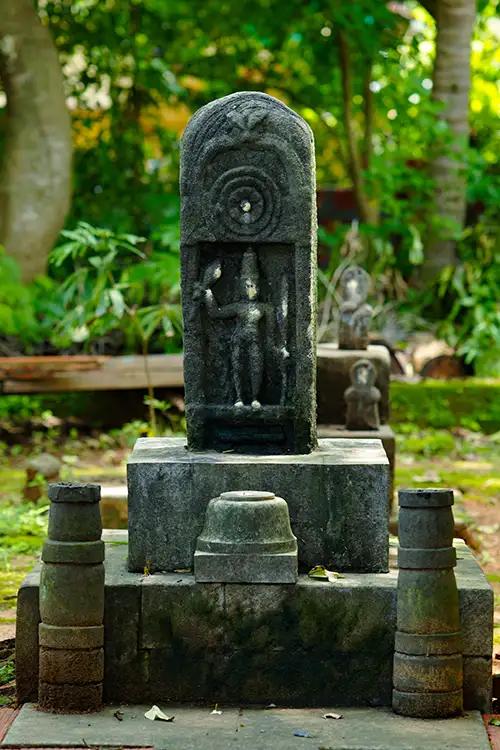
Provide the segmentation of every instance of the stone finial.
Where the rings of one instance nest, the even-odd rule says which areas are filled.
[[[103,617],[104,611],[104,545],[101,539],[102,526],[99,509],[100,487],[93,484],[57,483],[49,486],[50,507],[48,537],[43,547],[40,589],[39,664],[39,705],[42,710],[80,712],[98,710],[102,704],[104,657],[103,645],[104,641]]]
[[[278,100],[259,92],[240,92],[210,103],[194,114],[183,136],[181,159],[181,252],[184,330],[184,365],[188,443],[189,449],[269,453],[310,453],[316,446],[315,394],[316,244],[315,167],[312,132],[304,120]]]
[[[194,563],[195,578],[197,582],[285,583],[295,583],[297,579],[297,541],[291,530],[287,502],[270,492],[246,491],[225,492],[208,503],[204,528],[197,541]]]
[[[397,616],[393,680],[393,710],[402,715],[424,718],[443,718],[461,713],[463,702],[463,674],[458,591],[453,569],[456,563],[456,555],[453,545],[453,491],[444,489],[415,489],[399,491],[399,532]]]
[[[351,385],[345,392],[344,397],[347,405],[346,418],[346,428],[352,430],[359,430],[376,429],[380,428],[379,405],[381,397],[380,391],[375,385],[376,373],[373,363],[367,359],[360,359],[353,364],[350,371]]]
[[[339,349],[360,350],[367,348],[369,339],[369,328],[373,312],[372,308],[366,301],[370,285],[370,278],[367,272],[359,266],[352,265],[345,269],[340,278],[340,291],[342,298],[340,309],[339,338]]]

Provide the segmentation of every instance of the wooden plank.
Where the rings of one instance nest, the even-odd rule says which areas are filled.
[[[150,382],[153,387],[183,387],[183,355],[163,355],[159,354],[146,357],[138,355],[111,357],[93,357],[94,363],[79,361],[76,368],[69,363],[41,362],[44,358],[26,358],[32,360],[27,368],[21,368],[21,360],[17,364],[19,369],[3,370],[3,361],[11,358],[3,358],[0,364],[0,382],[3,376],[3,394],[41,393],[106,390],[147,389],[148,381],[146,375],[145,360],[146,358]]]
[[[15,380],[37,380],[46,378],[54,372],[63,371],[85,371],[99,369],[104,362],[110,359],[110,357],[85,355],[63,355],[58,356],[0,357],[0,380],[10,379]]]

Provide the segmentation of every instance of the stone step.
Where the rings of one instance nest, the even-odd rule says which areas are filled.
[[[143,717],[150,705],[107,706],[97,714],[49,714],[38,711],[34,704],[25,704],[10,728],[1,746],[34,747],[125,747],[152,746],[160,750],[227,750],[234,747],[243,750],[289,750],[293,748],[327,748],[331,750],[490,750],[487,734],[479,712],[471,712],[457,718],[442,720],[422,720],[396,716],[390,709],[362,708],[343,708],[338,710],[342,719],[324,719],[322,715],[336,710],[333,706],[317,709],[248,709],[219,707],[220,713],[212,713],[214,706],[196,707],[160,705],[161,710],[176,717],[173,722],[151,721]]]

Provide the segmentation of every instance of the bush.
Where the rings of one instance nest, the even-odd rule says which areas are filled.
[[[416,383],[406,383],[398,381],[391,382],[391,421],[395,426],[399,423],[409,422],[421,427],[430,427],[440,429],[458,427],[490,433],[500,431],[500,380],[485,380],[470,378],[463,380],[427,380]]]

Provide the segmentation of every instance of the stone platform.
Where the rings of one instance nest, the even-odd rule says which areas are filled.
[[[366,572],[386,572],[388,568],[388,509],[387,498],[389,478],[388,458],[379,440],[320,440],[316,452],[299,455],[247,455],[230,452],[188,452],[183,438],[145,438],[137,441],[128,463],[129,531],[129,568],[133,571],[168,571],[191,568],[197,537],[202,529],[208,502],[223,492],[238,490],[270,491],[288,502],[292,530],[298,541],[299,567],[304,571],[319,563],[335,570]]]
[[[55,715],[41,713],[30,703],[21,709],[0,747],[130,747],[147,746],[162,750],[224,750],[239,748],[243,750],[286,750],[303,747],[328,750],[490,750],[485,727],[478,712],[468,713],[461,717],[445,720],[421,720],[397,716],[388,709],[362,708],[341,709],[342,718],[338,720],[325,720],[322,715],[336,709],[331,706],[319,709],[242,709],[221,707],[222,714],[211,714],[214,705],[198,708],[160,704],[161,709],[176,719],[170,723],[148,721],[144,716],[150,705],[109,706],[97,714]],[[122,721],[118,721],[114,715],[117,709],[121,710]]]
[[[387,424],[383,424],[376,430],[348,430],[345,426],[332,424],[317,424],[319,438],[339,439],[339,438],[352,440],[355,439],[361,440],[374,439],[380,439],[382,443],[389,460],[390,470],[390,481],[388,491],[389,502],[392,507],[396,456],[396,439],[393,429]]]
[[[242,705],[274,703],[283,706],[391,706],[397,573],[393,567],[388,574],[347,574],[331,583],[299,577],[298,585],[196,584],[192,575],[180,573],[139,575],[126,570],[127,545],[122,532],[115,532],[106,546],[105,631],[105,702],[157,703],[161,701],[219,703]],[[465,543],[457,541],[458,564],[457,569],[464,648],[465,709],[490,709],[493,599],[491,588]],[[36,700],[38,673],[39,572],[29,574],[19,592],[16,643],[17,688],[19,701]]]

